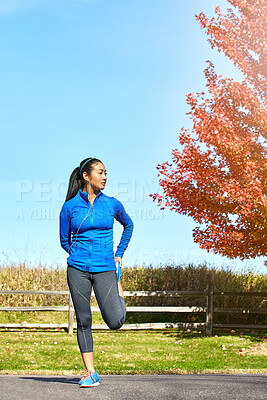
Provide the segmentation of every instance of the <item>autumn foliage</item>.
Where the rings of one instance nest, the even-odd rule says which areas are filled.
[[[208,40],[212,47],[224,53],[242,73],[242,82],[237,82],[232,79],[218,76],[212,63],[208,60],[205,72],[207,93],[191,93],[186,96],[191,109],[189,113],[193,123],[193,129],[182,128],[179,135],[179,140],[182,150],[172,149],[173,163],[165,162],[157,165],[160,185],[163,189],[163,196],[156,193],[150,195],[162,209],[168,206],[172,210],[192,217],[199,224],[193,231],[193,239],[202,248],[232,258],[253,258],[267,255],[267,150],[266,146],[267,132],[266,103],[266,39],[267,13],[265,0],[228,0],[232,7],[224,15],[219,7],[215,7],[215,16],[209,20],[202,11],[196,18],[208,36]]]

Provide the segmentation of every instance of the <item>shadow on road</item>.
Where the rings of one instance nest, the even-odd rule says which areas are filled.
[[[53,383],[72,384],[77,385],[81,377],[77,376],[77,378],[75,377],[69,376],[71,377],[63,376],[56,376],[58,377],[53,376],[49,377],[51,376],[43,377],[45,376],[20,376],[19,379],[26,380],[31,380],[43,382]]]

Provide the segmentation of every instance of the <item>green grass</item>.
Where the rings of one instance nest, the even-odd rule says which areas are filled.
[[[266,333],[262,329],[255,333],[251,330],[235,331],[214,329],[214,336],[210,338],[202,331],[186,331],[173,329],[168,331],[112,331],[106,330],[93,332],[95,365],[100,374],[141,374],[166,373],[171,374],[194,373],[267,372]],[[61,330],[29,330],[20,328],[16,330],[8,329],[0,329],[0,374],[12,373],[29,374],[79,374],[84,367],[77,342],[76,333],[71,336]],[[190,264],[186,266],[167,266],[163,268],[143,267],[124,268],[122,278],[123,290],[204,290],[208,282],[213,282],[214,290],[227,291],[267,291],[267,281],[266,274],[255,274],[250,271],[238,274],[233,271],[215,268],[210,268],[205,265],[194,266]],[[67,290],[66,269],[26,268],[24,264],[17,266],[0,266],[0,289],[27,290]],[[68,323],[68,312],[0,312],[0,322],[5,323],[27,322],[32,323]],[[68,305],[68,296],[50,296],[9,294],[0,296],[1,306]],[[193,313],[180,315],[159,313],[127,313],[126,323],[161,321],[173,321],[196,322],[205,320],[204,314],[197,315]],[[238,296],[215,297],[214,306],[219,307],[266,308],[265,298],[249,298]],[[143,298],[126,298],[127,305],[195,305],[197,298]],[[266,323],[266,315],[262,314],[233,314],[227,323]],[[100,313],[93,313],[93,323],[104,323]],[[214,323],[225,322],[225,315],[214,314]],[[256,354],[249,349],[259,349]]]
[[[261,331],[255,332],[247,330],[232,332],[228,330],[214,330],[214,337],[207,337],[203,331],[189,331],[172,329],[167,331],[160,330],[146,331],[114,331],[106,330],[93,332],[95,366],[100,374],[152,374],[159,373],[164,374],[199,373],[262,372],[267,373],[267,356],[263,354],[263,350],[254,356],[249,349],[255,348],[262,349],[267,344],[266,340],[267,334]],[[76,332],[71,336],[59,329],[41,331],[37,330],[24,330],[0,329],[0,374],[80,374],[84,368],[77,342]]]
[[[38,324],[51,323],[59,324],[68,323],[68,312],[54,311],[0,311],[0,323],[20,323],[25,321],[32,324],[34,323]],[[104,324],[104,322],[100,312],[92,312],[93,322],[95,324],[100,324],[100,323]],[[74,321],[76,324],[76,316],[74,312]]]

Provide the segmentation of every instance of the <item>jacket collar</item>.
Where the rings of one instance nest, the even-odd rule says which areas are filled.
[[[83,192],[80,188],[78,192],[78,193],[83,200],[87,203],[89,203],[89,198],[90,196],[88,192]],[[96,199],[98,199],[102,194],[102,192],[100,191],[95,198],[94,201],[95,203]]]

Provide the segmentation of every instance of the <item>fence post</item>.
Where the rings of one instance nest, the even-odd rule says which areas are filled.
[[[212,336],[213,320],[213,285],[209,282],[207,285],[207,292],[206,303],[207,307],[206,316],[206,333],[208,336]]]
[[[68,303],[69,308],[68,323],[68,332],[69,334],[73,334],[73,330],[74,316],[74,309],[72,300],[71,293],[69,293],[69,305]]]

